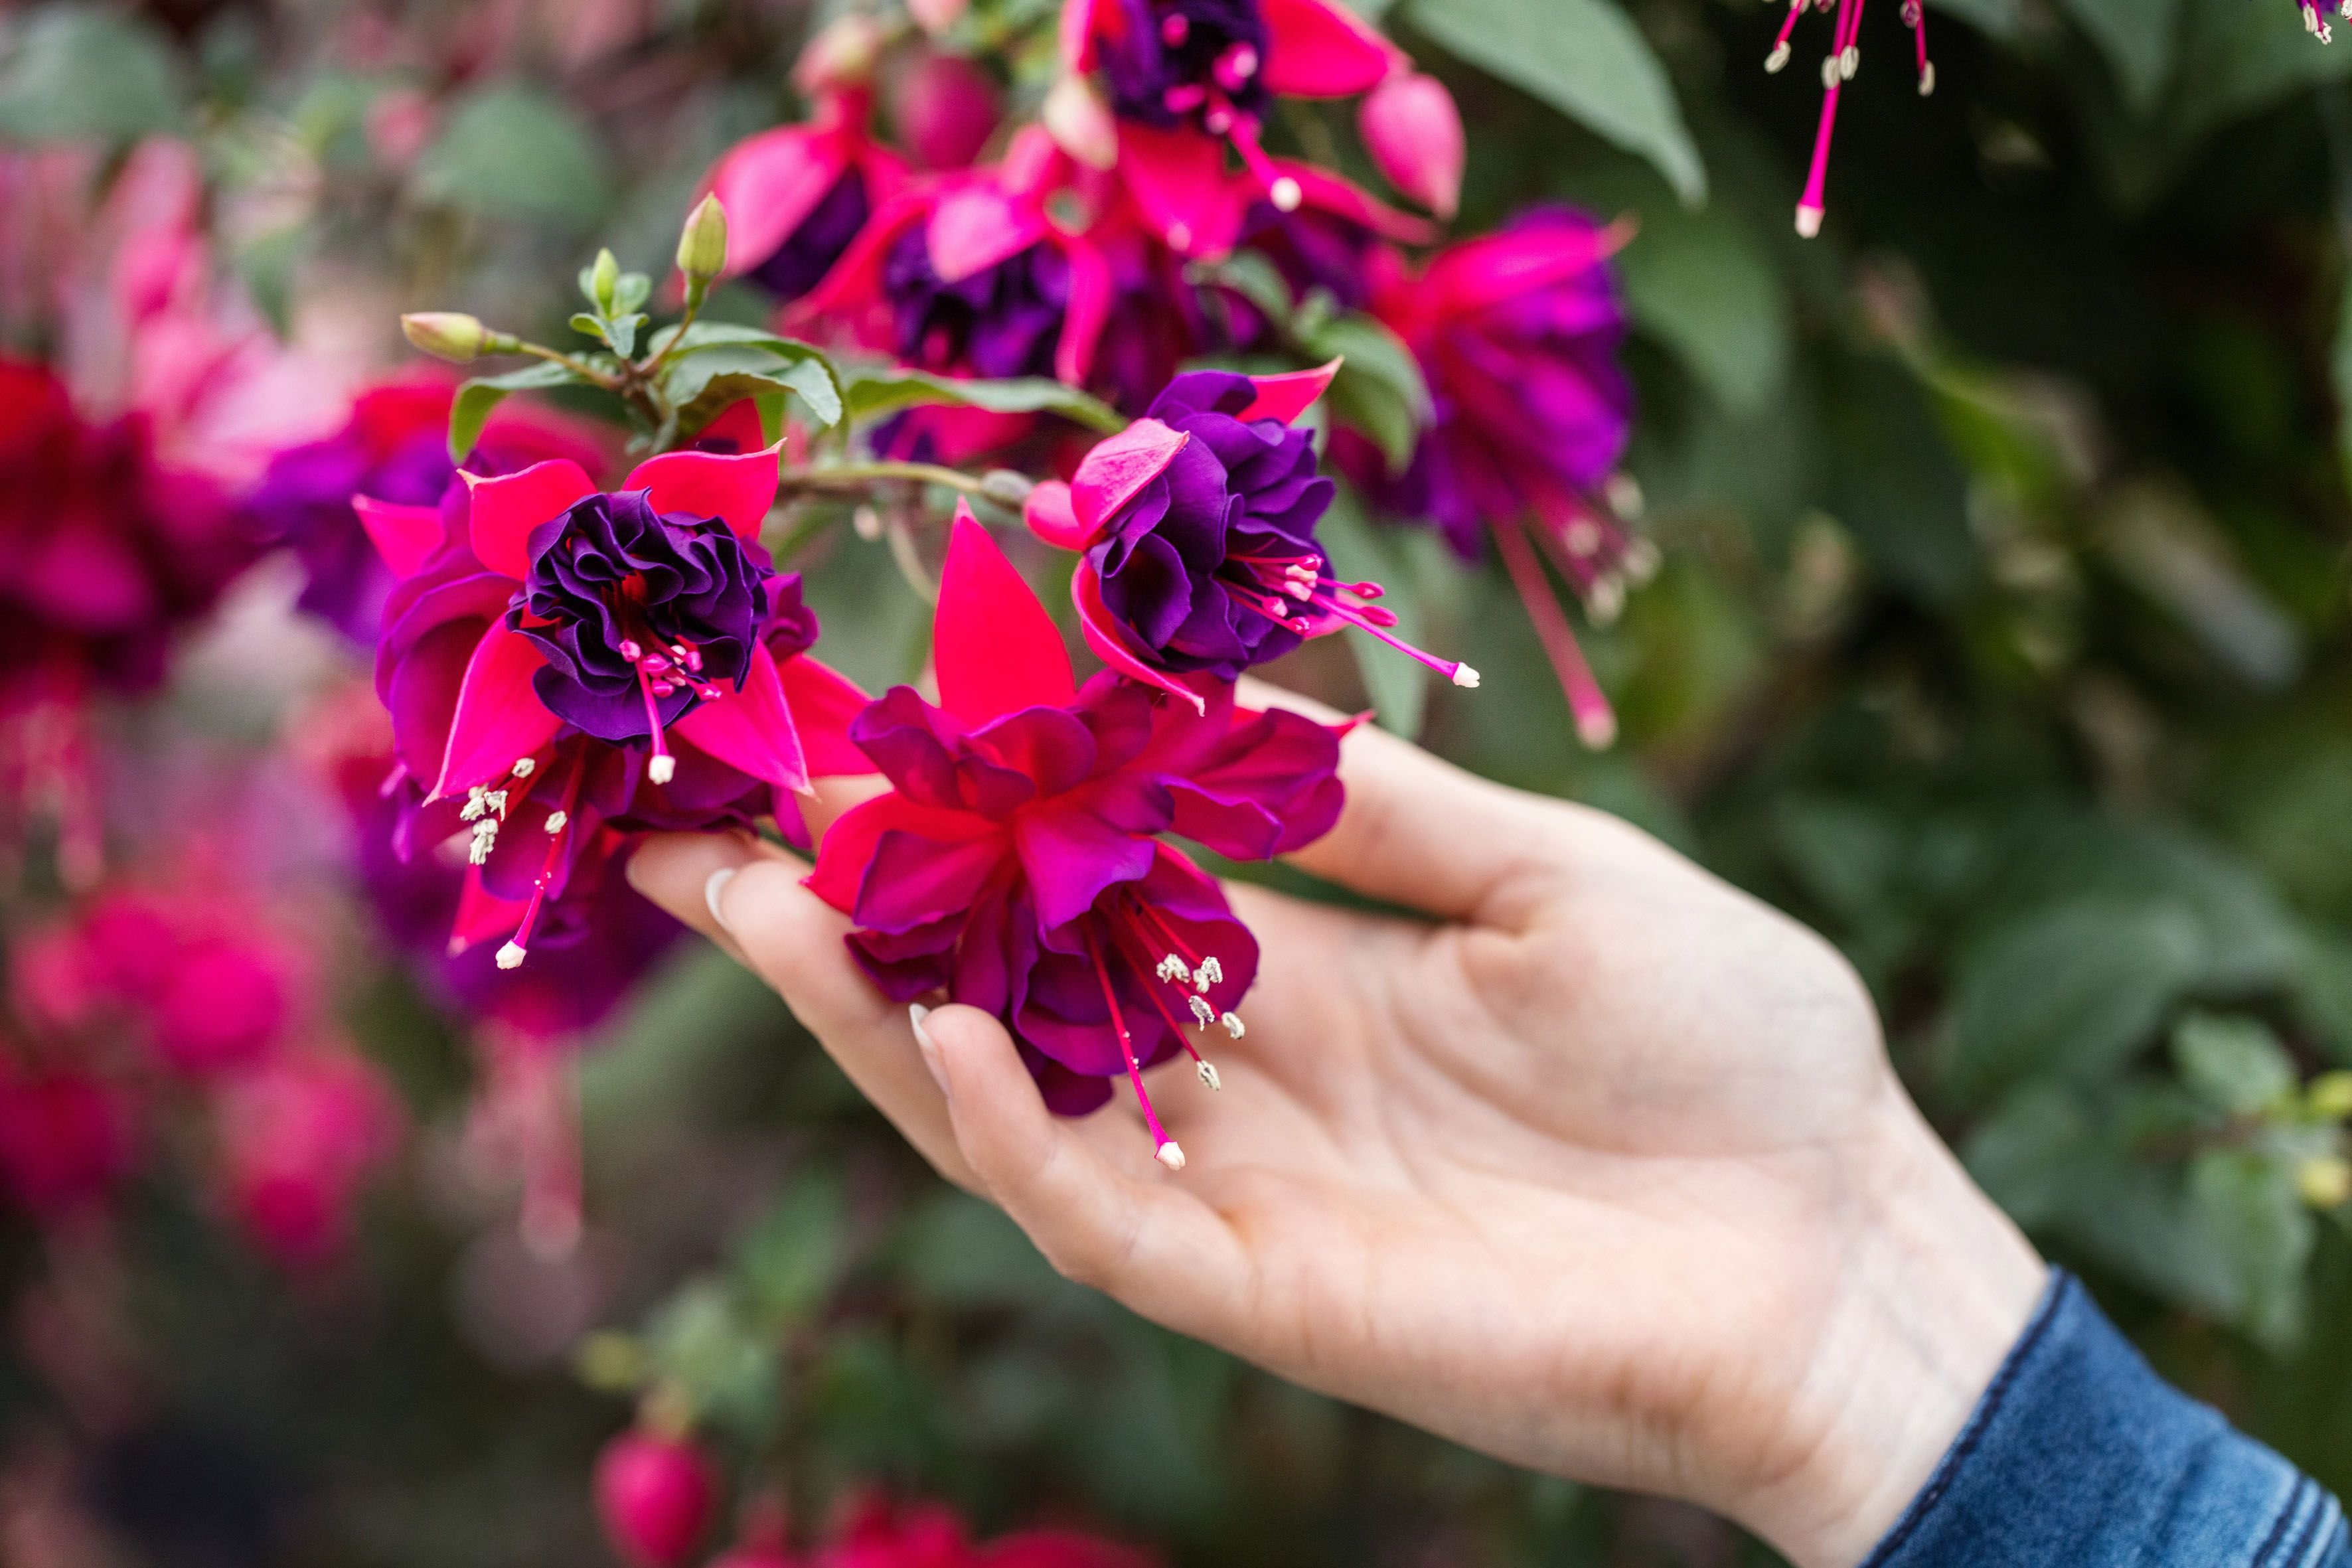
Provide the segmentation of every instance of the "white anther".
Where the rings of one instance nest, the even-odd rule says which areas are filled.
[[[1570,554],[1579,558],[1589,557],[1598,550],[1604,538],[1601,527],[1590,518],[1580,517],[1570,523],[1564,531],[1563,543]]]
[[[1242,1038],[1245,1032],[1245,1026],[1236,1014],[1229,1011],[1222,1015],[1219,1021],[1232,1039]]]
[[[1277,210],[1285,213],[1296,211],[1303,202],[1303,191],[1298,180],[1285,174],[1272,184],[1269,193],[1272,203]]]
[[[665,785],[671,782],[676,773],[676,762],[673,755],[664,752],[655,754],[648,759],[646,765],[646,775],[650,782],[657,785]]]
[[[1178,1143],[1171,1140],[1159,1145],[1155,1151],[1155,1158],[1171,1172],[1181,1172],[1186,1166],[1186,1157]]]
[[[525,757],[513,763],[510,771],[513,777],[519,779],[529,778],[536,769],[536,763],[532,758]]]
[[[1835,88],[1841,80],[1838,58],[1834,55],[1823,57],[1821,72],[1822,81],[1824,89]]]
[[[1199,989],[1204,993],[1213,985],[1223,982],[1224,975],[1220,961],[1213,955],[1208,955],[1201,961],[1195,978]]]
[[[1788,65],[1792,52],[1789,43],[1782,42],[1776,45],[1768,56],[1764,67],[1768,73],[1778,73]]]
[[[1450,679],[1455,686],[1465,689],[1475,689],[1480,686],[1480,672],[1465,663],[1459,663],[1455,667]]]
[[[1840,68],[1843,79],[1853,79],[1859,68],[1859,50],[1857,46],[1848,46],[1840,55]]]
[[[1932,96],[1936,86],[1936,74],[1934,63],[1931,61],[1925,64],[1922,68],[1918,80],[1918,95],[1922,97]]]
[[[550,814],[545,824],[545,831],[551,835],[560,834],[568,824],[568,814],[561,809]]]
[[[1156,972],[1158,978],[1163,982],[1171,982],[1181,984],[1190,983],[1192,976],[1190,969],[1179,956],[1171,952],[1161,959]]]
[[[488,792],[483,797],[484,803],[488,809],[501,818],[505,816],[509,804],[509,795],[506,790],[500,789]]]
[[[1622,553],[1621,564],[1625,577],[1635,584],[1645,583],[1655,575],[1661,564],[1660,553],[1654,544],[1645,539],[1637,538],[1629,542]]]
[[[482,817],[487,812],[487,791],[484,786],[477,785],[469,789],[467,804],[460,811],[460,820],[470,822]]]
[[[526,956],[526,949],[515,942],[510,940],[499,948],[496,955],[496,965],[502,970],[512,970],[518,968],[523,962]]]
[[[1197,1062],[1197,1074],[1205,1086],[1213,1091],[1221,1089],[1222,1085],[1220,1075],[1213,1064],[1204,1059]]]
[[[468,847],[468,858],[471,865],[478,866],[486,864],[496,843],[499,825],[495,819],[486,819],[475,824]]]
[[[1625,595],[1622,580],[1614,576],[1604,576],[1597,579],[1587,591],[1585,596],[1587,611],[1595,623],[1605,626],[1613,623],[1622,612]]]
[[[1198,1026],[1203,1030],[1216,1019],[1216,1009],[1203,997],[1195,995],[1189,998],[1190,1006]]]

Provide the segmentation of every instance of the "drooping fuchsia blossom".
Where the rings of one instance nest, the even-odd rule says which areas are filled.
[[[451,941],[454,951],[509,931],[498,963],[520,965],[541,923],[576,920],[627,833],[743,825],[774,811],[789,833],[800,830],[791,796],[818,773],[866,770],[838,736],[864,695],[803,654],[817,634],[795,574],[775,574],[757,536],[779,481],[772,450],[733,455],[683,451],[649,458],[614,492],[601,492],[577,465],[558,458],[499,478],[466,477],[467,491],[444,508],[378,506],[363,514],[395,577],[377,658],[377,690],[392,715],[397,763],[386,787],[404,802],[400,843],[409,854],[464,835],[470,868]]]
[[[973,1542],[969,1525],[949,1507],[934,1503],[895,1503],[878,1489],[856,1500],[833,1540],[813,1552],[806,1568],[1152,1568],[1153,1555],[1111,1541],[1069,1530],[1036,1530],[1015,1532],[986,1542]]]
[[[718,1500],[718,1485],[710,1462],[689,1438],[636,1428],[612,1438],[599,1455],[593,1475],[597,1513],[615,1551],[634,1568],[682,1568],[709,1526]]]
[[[1389,631],[1396,617],[1377,605],[1379,584],[1338,581],[1315,533],[1335,490],[1319,474],[1312,437],[1290,423],[1322,394],[1337,370],[1336,363],[1318,370],[1261,378],[1213,370],[1186,373],[1171,381],[1142,418],[1093,447],[1067,484],[1050,481],[1033,489],[1024,511],[1032,530],[1049,543],[1079,552],[1071,592],[1088,646],[1113,668],[1200,708],[1206,700],[1186,678],[1199,673],[1223,681],[1294,649],[1306,637],[1352,625],[1469,688],[1478,684],[1476,670],[1410,647]]]
[[[2332,29],[2321,14],[2317,0],[2296,0],[2307,30],[2323,45],[2332,42]],[[2352,0],[2337,0],[2338,16],[2352,21]]]
[[[870,139],[871,91],[859,85],[820,92],[807,123],[774,128],[737,143],[714,164],[707,185],[730,215],[726,276],[751,275],[787,303],[804,295],[834,267],[872,215],[907,184],[908,172],[897,155]]]
[[[78,1067],[12,1063],[0,1069],[0,1190],[20,1208],[43,1222],[58,1222],[102,1208],[135,1169],[140,1154],[138,1106],[130,1088]],[[16,1047],[0,1041],[0,1054],[15,1058]]]
[[[361,1188],[390,1161],[403,1138],[405,1115],[383,1071],[346,1045],[309,1048],[229,1080],[218,1090],[214,1108],[221,1184],[231,1214],[259,1247],[290,1268],[316,1268],[336,1260],[349,1245],[353,1205]]]
[[[1263,859],[1313,841],[1336,821],[1343,793],[1336,775],[1339,731],[1285,711],[1258,712],[1235,707],[1229,686],[1200,679],[1198,710],[1107,669],[1078,687],[1053,621],[968,509],[959,509],[942,575],[933,640],[940,703],[900,686],[871,704],[851,726],[850,736],[893,787],[843,816],[824,836],[809,886],[856,923],[848,943],[856,961],[892,999],[909,1002],[940,990],[1003,1021],[1053,1109],[1074,1115],[1103,1104],[1122,1072],[1136,1089],[1163,1164],[1181,1170],[1183,1153],[1161,1126],[1142,1083],[1142,1068],[1184,1049],[1213,1089],[1217,1078],[1184,1031],[1216,1025],[1239,1037],[1238,1004],[1255,975],[1258,948],[1213,881],[1159,836],[1174,832],[1236,858]]]
[[[937,171],[970,165],[979,155],[1003,119],[1003,100],[994,79],[971,57],[919,46],[888,64],[884,74],[886,102],[894,132],[920,166]]]
[[[1586,744],[1605,746],[1615,735],[1615,719],[1547,581],[1538,551],[1599,620],[1616,613],[1627,584],[1655,569],[1654,551],[1628,532],[1605,498],[1631,430],[1632,388],[1616,358],[1628,319],[1606,259],[1629,236],[1564,207],[1542,206],[1523,214],[1500,232],[1446,247],[1416,273],[1391,258],[1380,268],[1370,310],[1412,349],[1430,387],[1434,413],[1403,476],[1393,476],[1362,440],[1335,442],[1336,455],[1389,515],[1430,522],[1467,560],[1491,537],[1546,648]]]
[[[1838,104],[1844,84],[1853,79],[1860,65],[1859,35],[1864,0],[1810,0],[1815,9],[1835,12],[1831,48],[1822,60],[1821,76],[1824,94],[1806,185],[1795,213],[1795,230],[1809,238],[1819,234],[1824,210],[1826,173]],[[1913,36],[1918,95],[1932,95],[1936,81],[1934,68],[1927,54],[1923,0],[1902,0],[1901,16]],[[1791,0],[1766,62],[1766,71],[1777,73],[1788,64],[1792,53],[1791,35],[1809,0]],[[2300,0],[2308,26],[2325,36],[2325,24],[2318,22],[2312,0]]]
[[[445,438],[456,384],[437,376],[387,381],[361,392],[343,427],[330,437],[289,448],[273,458],[246,508],[266,535],[288,546],[301,563],[307,579],[299,605],[372,649],[393,579],[367,529],[379,504],[433,507],[458,479]],[[465,466],[482,477],[513,472],[541,461],[562,457],[593,471],[604,458],[592,433],[558,416],[511,401],[491,416]]]

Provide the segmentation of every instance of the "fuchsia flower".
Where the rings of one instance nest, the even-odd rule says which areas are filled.
[[[2307,30],[2323,45],[2332,42],[2332,29],[2321,14],[2317,0],[2296,0]],[[2338,16],[2352,21],[2352,0],[2337,0]]]
[[[392,1157],[402,1140],[404,1118],[399,1101],[380,1069],[348,1047],[315,1050],[287,1058],[226,1084],[215,1105],[223,1184],[231,1210],[253,1240],[281,1262],[295,1268],[318,1268],[340,1257],[349,1241],[351,1207],[359,1191]]]
[[[830,270],[877,208],[896,195],[908,179],[903,162],[867,135],[871,94],[860,86],[818,92],[814,115],[805,124],[775,128],[739,142],[711,170],[708,187],[730,215],[726,276],[752,275],[784,302],[801,298]]]
[[[1416,274],[1390,259],[1376,287],[1370,310],[1412,349],[1430,386],[1434,415],[1404,476],[1392,477],[1365,442],[1339,446],[1350,472],[1394,516],[1429,521],[1467,559],[1491,536],[1545,646],[1586,744],[1608,745],[1616,721],[1546,580],[1538,549],[1598,619],[1615,614],[1627,584],[1654,570],[1654,551],[1627,532],[1601,494],[1609,486],[1631,429],[1632,388],[1616,359],[1627,319],[1606,258],[1628,236],[1565,208],[1546,206],[1524,214],[1500,232],[1447,247]]]
[[[386,787],[404,801],[400,842],[408,853],[461,834],[468,839],[470,868],[452,939],[453,951],[507,931],[499,964],[520,965],[541,921],[578,920],[611,857],[628,832],[742,825],[775,811],[791,833],[800,826],[788,798],[816,773],[865,770],[838,733],[864,695],[803,654],[817,635],[794,574],[775,574],[757,536],[779,481],[772,450],[743,454],[670,453],[641,463],[618,492],[600,492],[578,465],[558,458],[497,479],[465,475],[467,491],[443,509],[373,504],[361,509],[395,577],[377,660],[377,690],[392,715],[397,763]]]
[[[1050,1106],[1074,1115],[1103,1104],[1122,1072],[1133,1085],[1163,1164],[1181,1170],[1184,1156],[1161,1126],[1142,1083],[1142,1068],[1184,1049],[1212,1089],[1217,1077],[1183,1032],[1217,1024],[1239,1037],[1238,1005],[1255,977],[1258,948],[1213,881],[1158,836],[1175,832],[1236,858],[1265,859],[1313,841],[1336,821],[1343,793],[1336,775],[1339,731],[1287,712],[1239,710],[1228,686],[1201,680],[1198,705],[1172,702],[1109,669],[1078,687],[1052,619],[966,508],[959,510],[942,576],[933,639],[940,703],[898,687],[866,709],[848,733],[893,788],[844,815],[824,836],[809,885],[859,928],[847,939],[856,960],[893,1000],[910,1001],[936,991],[995,1014],[1012,1033]]]
[[[1823,57],[1821,73],[1824,97],[1804,192],[1796,209],[1795,228],[1801,237],[1816,237],[1822,222],[1826,172],[1839,99],[1843,85],[1854,78],[1861,61],[1858,42],[1864,0],[1834,0],[1835,17],[1831,51]],[[1935,71],[1926,51],[1924,0],[1903,0],[1900,15],[1914,37],[1917,90],[1921,98],[1932,94],[1936,83]],[[1809,0],[1791,0],[1765,65],[1768,72],[1778,72],[1787,65],[1791,56],[1790,36]],[[2312,0],[2300,0],[2309,26],[2325,36],[2325,25],[2318,22]],[[1810,0],[1817,10],[1832,10],[1832,0]]]
[[[892,63],[886,72],[886,99],[894,132],[923,167],[937,170],[966,167],[978,156],[1002,120],[1003,106],[994,78],[971,57],[919,47],[905,58]]]
[[[877,1491],[858,1501],[835,1540],[814,1552],[809,1568],[1151,1568],[1151,1555],[1123,1545],[1071,1531],[1045,1530],[1018,1532],[982,1543],[972,1542],[967,1523],[946,1506],[936,1504],[896,1505]]]
[[[1306,637],[1353,625],[1465,686],[1478,684],[1474,668],[1412,648],[1388,630],[1396,618],[1376,605],[1379,584],[1339,583],[1316,539],[1316,526],[1333,499],[1334,484],[1318,474],[1313,438],[1290,423],[1319,396],[1338,369],[1336,363],[1313,371],[1255,378],[1217,370],[1186,373],[1168,384],[1145,417],[1092,448],[1067,485],[1051,481],[1034,489],[1024,510],[1032,530],[1049,543],[1080,552],[1071,594],[1088,646],[1113,668],[1202,709],[1205,699],[1181,678],[1199,672],[1223,681],[1294,649]]]
[[[617,1552],[635,1568],[677,1568],[687,1561],[709,1524],[717,1500],[717,1485],[709,1463],[689,1439],[634,1429],[611,1439],[598,1458],[593,1481],[598,1514]]]
[[[127,1089],[79,1068],[12,1066],[0,1070],[0,1185],[14,1203],[37,1218],[51,1222],[102,1207],[131,1173],[139,1157],[136,1107]]]

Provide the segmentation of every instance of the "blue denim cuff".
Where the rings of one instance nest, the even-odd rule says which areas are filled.
[[[2272,1450],[2234,1431],[2218,1412],[2168,1387],[2103,1315],[2077,1279],[2055,1269],[2032,1318],[1926,1487],[1865,1562],[1864,1568],[1988,1568],[1991,1565],[2064,1565],[2075,1568],[2352,1568],[2352,1542],[2336,1500]]]

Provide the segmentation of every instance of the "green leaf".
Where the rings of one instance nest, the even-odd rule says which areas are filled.
[[[2180,0],[2060,0],[2061,5],[2105,57],[2132,110],[2143,114],[2154,110],[2171,74],[2173,44],[2178,31]]]
[[[611,188],[602,155],[588,124],[567,106],[541,93],[518,86],[498,85],[480,89],[459,101],[436,141],[420,156],[415,175],[417,195],[486,217],[521,216],[569,226],[586,226],[603,212]]]
[[[1018,1227],[997,1208],[959,1193],[940,1193],[907,1215],[892,1250],[913,1294],[921,1300],[967,1310],[1021,1305],[1060,1289],[1059,1277]]]
[[[1637,237],[1617,258],[1628,299],[1639,324],[1664,343],[1727,412],[1746,417],[1770,408],[1787,374],[1792,342],[1791,310],[1779,270],[1746,226],[1720,205],[1696,214],[1665,209],[1646,216]]]
[[[2199,924],[2191,911],[2176,902],[2083,898],[2046,909],[2010,926],[1964,957],[1958,972],[1949,1085],[1956,1094],[1973,1100],[2028,1076],[2091,1080],[2111,1072],[2151,1035],[2167,1010],[2202,973],[2205,951]]]
[[[2297,1074],[2293,1061],[2269,1027],[2257,1018],[2191,1013],[2176,1024],[2171,1040],[2174,1059],[2184,1083],[2200,1100],[2223,1114],[2252,1114],[2286,1098],[2296,1087]]]
[[[470,379],[460,385],[452,403],[447,443],[453,462],[462,463],[471,451],[491,413],[510,393],[580,384],[577,376],[564,366],[542,362],[502,375]]]
[[[184,116],[187,93],[183,75],[167,40],[149,23],[110,7],[62,4],[24,13],[0,26],[0,138],[28,142],[97,140],[121,142],[178,127]]]
[[[697,1415],[722,1423],[745,1438],[756,1441],[772,1427],[779,1406],[781,1369],[773,1339],[740,1313],[732,1293],[718,1280],[705,1279],[688,1284],[657,1310],[646,1334],[646,1347],[658,1373],[683,1390]]]
[[[751,1306],[770,1330],[786,1329],[814,1316],[832,1292],[841,1276],[845,1252],[846,1206],[841,1181],[830,1172],[804,1173],[789,1185],[739,1247],[736,1263]]]
[[[2222,1150],[2200,1154],[2191,1164],[2189,1180],[2189,1212],[2200,1232],[2229,1265],[2231,1279],[2231,1318],[2247,1333],[2273,1349],[2288,1348],[2301,1332],[2304,1316],[2304,1274],[2317,1236],[2314,1216],[2298,1194],[2290,1163],[2259,1150]]]
[[[730,323],[697,322],[668,351],[671,362],[666,375],[666,390],[672,402],[682,406],[704,403],[707,386],[721,376],[747,374],[800,395],[814,418],[827,428],[839,423],[845,412],[844,390],[831,359],[816,346],[760,329]],[[718,414],[724,403],[703,413],[703,422]]]
[[[712,373],[697,385],[694,397],[678,407],[678,428],[683,435],[693,435],[735,403],[749,397],[760,405],[763,432],[781,416],[783,395],[795,395],[818,416],[833,406],[834,384],[828,368],[814,361],[780,366],[767,360],[756,370],[736,369],[700,361]]]
[[[1391,549],[1391,540],[1367,518],[1352,489],[1341,485],[1316,535],[1341,580],[1379,582],[1385,590],[1380,603],[1398,616],[1394,635],[1418,646],[1425,633],[1417,585],[1401,551]],[[1347,637],[1380,723],[1401,736],[1417,738],[1423,724],[1431,672],[1423,664],[1358,632]]]
[[[1351,315],[1328,320],[1301,343],[1311,358],[1325,361],[1339,357],[1343,361],[1328,394],[1335,416],[1370,438],[1381,449],[1391,472],[1402,471],[1431,415],[1430,395],[1419,366],[1409,349],[1388,328],[1366,316]]]
[[[2285,26],[2256,25],[2240,0],[2182,0],[2179,58],[2194,65],[2179,74],[2168,117],[2172,132],[2186,142],[2200,138],[2227,124],[2292,98],[2312,87],[2352,76],[2352,50],[2320,46],[2292,16]]]
[[[976,407],[1001,413],[1052,412],[1108,435],[1124,428],[1127,421],[1112,408],[1083,392],[1049,379],[960,380],[919,371],[866,369],[849,373],[843,390],[849,417],[866,421],[917,405],[940,405]]]
[[[2335,437],[2336,458],[2348,483],[2352,483],[2352,271],[2347,271],[2340,301],[2330,363],[2330,370],[2337,412]]]
[[[2096,1134],[2075,1094],[2063,1086],[2045,1082],[2028,1085],[2009,1098],[1973,1131],[1962,1152],[1964,1164],[1987,1193],[2021,1226],[2036,1229],[2051,1224],[2065,1212],[2085,1161],[2095,1156]]]
[[[1297,307],[1287,283],[1273,262],[1258,251],[1240,250],[1216,263],[1197,263],[1188,269],[1187,279],[1196,286],[1207,285],[1225,288],[1239,295],[1255,310],[1276,323],[1288,323]]]
[[[1610,142],[1654,163],[1686,204],[1696,205],[1706,195],[1706,175],[1662,65],[1632,21],[1612,0],[1415,0],[1409,12],[1413,26],[1459,58],[1535,96]]]

